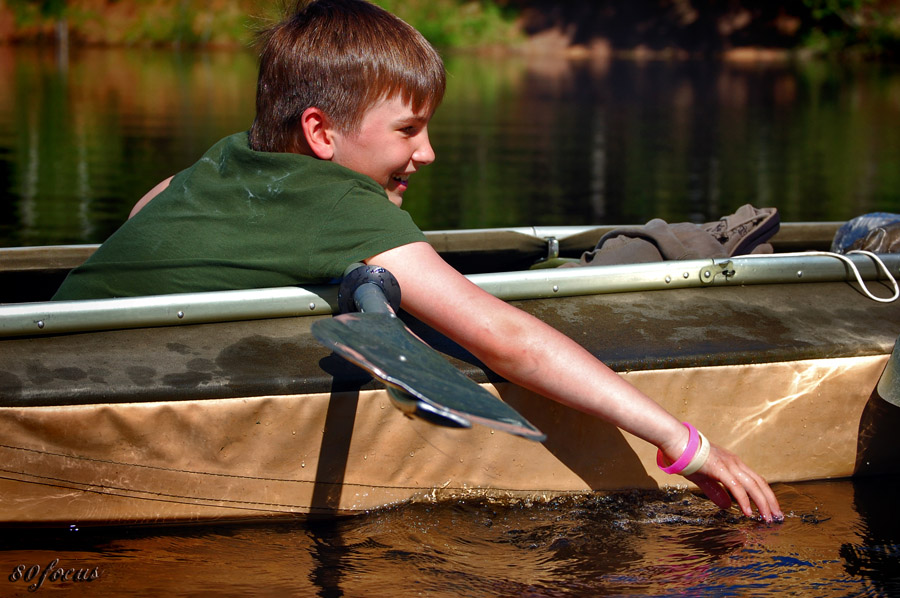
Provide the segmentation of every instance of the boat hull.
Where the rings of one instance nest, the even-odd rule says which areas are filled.
[[[0,523],[37,525],[148,524],[285,517],[349,515],[407,501],[453,499],[472,496],[539,500],[570,493],[657,487],[686,483],[685,479],[662,474],[655,466],[654,448],[606,423],[580,414],[513,385],[503,383],[487,387],[537,424],[549,436],[543,444],[479,427],[467,430],[442,428],[402,417],[382,390],[204,400],[45,407],[5,407],[0,414],[0,460],[2,464]],[[624,373],[624,377],[683,419],[692,421],[714,440],[737,452],[771,482],[841,477],[856,474],[865,448],[860,440],[873,432],[861,428],[866,410],[881,399],[871,393],[888,359],[884,355],[773,363],[681,368]]]
[[[321,348],[308,331],[317,316],[6,339],[0,345],[2,404],[0,408],[0,525],[148,524],[348,515],[413,500],[438,500],[474,496],[539,500],[563,494],[687,484],[683,478],[663,475],[655,466],[655,448],[618,429],[498,379],[458,346],[411,319],[408,325],[472,379],[490,389],[548,435],[543,445],[478,426],[469,430],[447,429],[403,417],[371,377]],[[847,282],[688,289],[518,301],[514,304],[562,330],[680,418],[693,422],[714,441],[739,454],[771,482],[832,478],[891,470],[898,454],[888,441],[900,428],[897,409],[874,391],[900,329],[898,306],[873,303]]]

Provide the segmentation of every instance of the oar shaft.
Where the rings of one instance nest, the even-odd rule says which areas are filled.
[[[359,262],[348,267],[346,271],[338,293],[339,306],[341,313],[348,313],[358,311],[369,313],[385,313],[394,315],[400,306],[400,287],[393,275],[384,268],[377,266],[369,266]]]
[[[377,283],[371,282],[367,282],[358,286],[353,293],[353,298],[360,312],[367,313],[382,313],[394,315],[394,311],[389,304],[386,298],[383,290]]]

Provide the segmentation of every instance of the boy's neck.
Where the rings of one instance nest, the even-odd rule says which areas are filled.
[[[294,145],[291,149],[291,153],[295,153],[312,157],[319,159],[316,155],[312,150],[309,144],[304,135],[298,135]]]

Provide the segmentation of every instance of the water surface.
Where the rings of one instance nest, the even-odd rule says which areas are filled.
[[[714,62],[621,61],[597,62],[448,55],[449,91],[430,128],[438,161],[414,176],[404,204],[423,230],[537,225],[642,223],[656,216],[672,221],[712,221],[746,203],[778,207],[784,220],[844,220],[868,211],[900,211],[900,70],[897,66],[814,64],[725,64]],[[0,47],[0,71],[6,84],[0,87],[0,246],[101,242],[123,222],[135,201],[159,181],[193,163],[215,140],[250,126],[254,111],[255,56],[244,52],[181,53],[148,49],[78,50],[63,62],[50,50]]]
[[[777,485],[776,493],[789,516],[782,525],[768,525],[723,513],[691,494],[626,494],[560,500],[545,504],[452,503],[411,505],[335,522],[153,528],[6,530],[0,537],[0,595],[25,595],[49,564],[98,574],[93,581],[62,582],[49,576],[37,592],[64,591],[72,595],[221,596],[596,596],[601,595],[680,596],[887,596],[900,594],[900,526],[896,514],[897,478]],[[430,129],[439,160],[414,177],[404,205],[425,229],[535,225],[635,223],[659,216],[671,221],[715,219],[745,203],[778,207],[785,220],[843,220],[868,211],[900,211],[900,72],[893,66],[824,64],[734,65],[700,62],[576,62],[448,56],[449,93]],[[160,180],[189,165],[218,138],[249,127],[253,113],[254,57],[244,52],[179,53],[145,50],[81,50],[62,63],[51,51],[0,48],[0,246],[101,242],[120,225],[137,199]]]
[[[67,590],[75,595],[218,596],[356,596],[377,597],[418,596],[451,597],[514,596],[547,597],[578,596],[893,596],[900,591],[900,529],[895,506],[900,480],[892,477],[869,480],[784,484],[774,487],[787,515],[783,524],[765,524],[721,511],[705,500],[679,491],[569,497],[545,503],[466,502],[410,505],[358,517],[327,522],[204,526],[181,528],[130,528],[6,534],[0,542],[0,563],[7,575],[19,565],[65,567],[97,573],[91,582],[44,582],[41,590]],[[32,581],[0,579],[6,595],[28,595],[27,588],[41,578]]]

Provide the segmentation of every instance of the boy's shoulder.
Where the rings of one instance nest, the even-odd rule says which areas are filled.
[[[215,143],[194,165],[178,174],[173,181],[176,185],[186,184],[190,180],[195,184],[200,180],[209,179],[219,185],[229,181],[245,186],[261,184],[270,192],[277,189],[292,189],[296,191],[325,186],[340,186],[346,190],[357,189],[384,195],[384,189],[371,178],[335,163],[310,156],[296,153],[256,151],[250,147],[248,131],[228,135]]]

